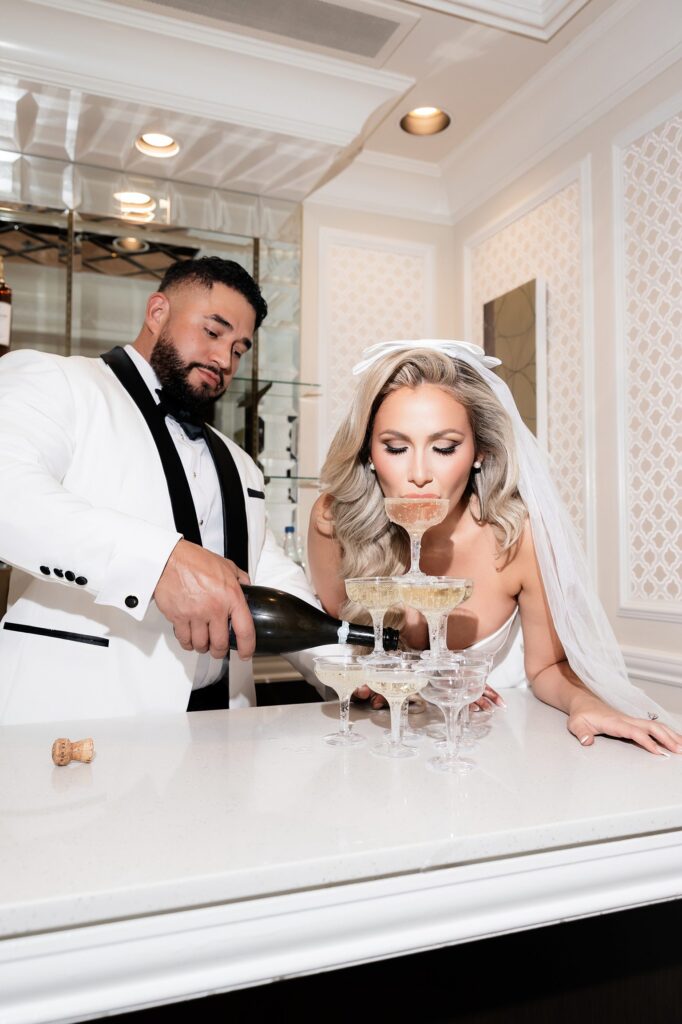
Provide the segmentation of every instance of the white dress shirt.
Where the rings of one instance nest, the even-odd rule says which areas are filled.
[[[224,543],[222,499],[217,472],[207,444],[203,437],[191,440],[177,421],[172,416],[166,416],[165,421],[172,439],[180,457],[189,485],[197,516],[203,547],[224,556]],[[227,671],[228,659],[219,660],[206,653],[199,656],[192,689],[197,689],[213,683]],[[126,345],[125,350],[133,361],[157,404],[159,400],[156,391],[162,386],[154,370],[142,355],[131,345]]]

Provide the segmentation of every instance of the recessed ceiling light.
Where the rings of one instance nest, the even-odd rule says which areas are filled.
[[[155,204],[151,197],[147,194],[142,192],[128,191],[121,191],[113,194],[113,198],[120,202],[121,205],[138,207],[142,209],[147,208],[153,208]]]
[[[156,132],[145,132],[138,136],[135,141],[135,146],[139,151],[145,155],[157,158],[168,158],[176,155],[179,151],[180,147],[176,140],[164,133]]]
[[[113,248],[119,252],[126,253],[140,253],[148,251],[150,247],[149,242],[132,236],[120,237],[113,240]]]
[[[439,108],[430,106],[416,108],[406,114],[400,121],[400,126],[406,133],[417,135],[433,135],[446,129],[451,124],[451,118],[447,113]]]

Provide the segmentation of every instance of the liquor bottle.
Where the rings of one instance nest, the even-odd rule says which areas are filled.
[[[4,276],[4,258],[0,255],[0,356],[5,354],[9,351],[11,323],[12,304],[12,291],[5,281]]]
[[[341,643],[370,647],[374,646],[374,627],[338,620],[295,596],[279,590],[258,586],[244,585],[243,589],[254,623],[256,634],[256,653],[261,654],[284,654],[322,645]],[[399,640],[399,631],[386,626],[383,631],[383,639],[385,650],[396,650]],[[236,639],[230,627],[230,649],[237,649]]]

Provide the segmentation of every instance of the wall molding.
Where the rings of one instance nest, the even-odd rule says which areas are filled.
[[[623,155],[628,146],[682,111],[682,90],[636,120],[613,138],[611,150],[612,177],[614,304],[615,365],[618,460],[618,546],[619,596],[618,615],[627,618],[672,623],[682,623],[682,602],[645,601],[632,599],[627,585],[631,575],[628,512],[630,504],[628,464],[628,434],[627,357],[625,327],[625,307],[626,301],[623,166]]]
[[[575,182],[579,185],[580,194],[581,254],[581,278],[583,313],[581,326],[583,367],[583,476],[586,556],[593,581],[598,579],[596,512],[596,432],[594,417],[595,392],[594,339],[594,291],[591,168],[591,160],[588,156],[545,184],[542,188],[520,204],[516,205],[465,240],[463,246],[464,270],[465,337],[470,340],[473,336],[473,327],[471,301],[472,295],[472,266],[473,252],[477,247],[529,213]],[[545,393],[547,369],[545,364]]]
[[[635,683],[657,683],[682,688],[682,655],[674,655],[642,648],[625,646],[622,649],[629,677]]]

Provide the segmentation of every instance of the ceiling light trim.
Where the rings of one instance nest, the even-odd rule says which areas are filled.
[[[548,42],[589,0],[412,0],[417,6],[514,32],[533,38]]]
[[[315,54],[309,51],[231,32],[202,26],[166,15],[152,14],[148,11],[138,10],[107,0],[23,0],[23,2],[110,22],[139,31],[145,31],[211,47],[262,60],[273,62],[392,91],[401,94],[414,85],[414,78],[398,73],[374,68],[326,55]]]

